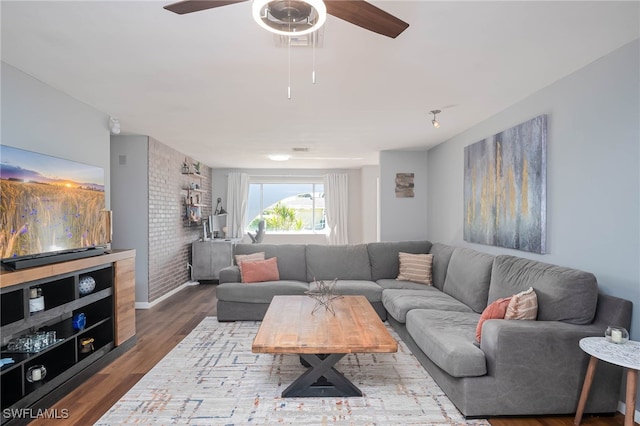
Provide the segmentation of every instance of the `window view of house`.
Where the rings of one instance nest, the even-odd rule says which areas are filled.
[[[249,191],[246,229],[251,232],[256,230],[261,219],[265,219],[265,227],[268,232],[304,233],[315,232],[324,232],[325,228],[324,186],[320,183],[251,183]]]

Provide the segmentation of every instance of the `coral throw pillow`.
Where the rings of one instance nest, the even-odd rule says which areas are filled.
[[[433,254],[415,254],[399,252],[399,274],[397,280],[411,281],[414,282],[428,285],[432,285],[432,272]]]
[[[481,338],[482,325],[486,320],[491,319],[504,319],[507,309],[512,297],[502,298],[495,301],[486,307],[482,313],[477,326],[476,331],[476,338],[477,342],[480,342]]]
[[[273,257],[265,260],[243,261],[241,262],[242,274],[242,283],[250,283],[270,281],[275,281],[279,280],[279,273],[277,265],[277,257]]]
[[[243,255],[235,255],[235,261],[239,268],[240,272],[241,282],[242,280],[242,276],[243,272],[241,263],[244,261],[265,260],[265,253],[263,252],[257,252],[255,253]]]
[[[537,316],[538,305],[536,293],[531,286],[529,289],[513,296],[507,308],[505,319],[512,320],[535,320]]]

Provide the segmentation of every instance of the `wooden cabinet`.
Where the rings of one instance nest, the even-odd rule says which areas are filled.
[[[12,272],[4,272],[0,275],[1,331],[1,358],[12,358],[15,362],[3,365],[0,369],[1,395],[1,409],[10,411],[28,408],[46,408],[53,394],[59,397],[80,383],[79,377],[86,376],[135,344],[135,250],[123,250],[89,258],[76,260]],[[96,285],[89,293],[81,292],[79,284],[84,277],[92,277]],[[41,293],[45,302],[35,312],[29,298]],[[2,415],[2,424],[21,423],[20,419]],[[79,319],[83,316],[86,320],[83,327]]]
[[[233,246],[236,240],[219,240],[215,239],[207,241],[200,241],[192,243],[192,254],[193,276],[194,280],[219,280],[219,270],[233,264]]]
[[[118,346],[135,336],[135,258],[132,257],[115,262],[114,269],[115,281],[117,284],[114,288],[114,320],[115,324],[114,331],[114,337],[115,345]]]

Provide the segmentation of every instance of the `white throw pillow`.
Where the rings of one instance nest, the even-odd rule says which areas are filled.
[[[255,253],[243,255],[235,255],[235,261],[239,268],[241,277],[241,283],[243,278],[242,273],[242,262],[247,261],[265,260],[265,253],[263,252],[257,252]]]

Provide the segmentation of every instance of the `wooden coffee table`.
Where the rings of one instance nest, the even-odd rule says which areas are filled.
[[[390,353],[397,352],[397,343],[388,331],[373,308],[364,296],[344,296],[332,301],[335,315],[321,307],[312,314],[316,301],[308,296],[275,296],[268,309],[252,345],[252,353],[296,354],[310,367],[286,389],[282,393],[282,397],[362,396],[362,392],[333,366],[348,353]]]

